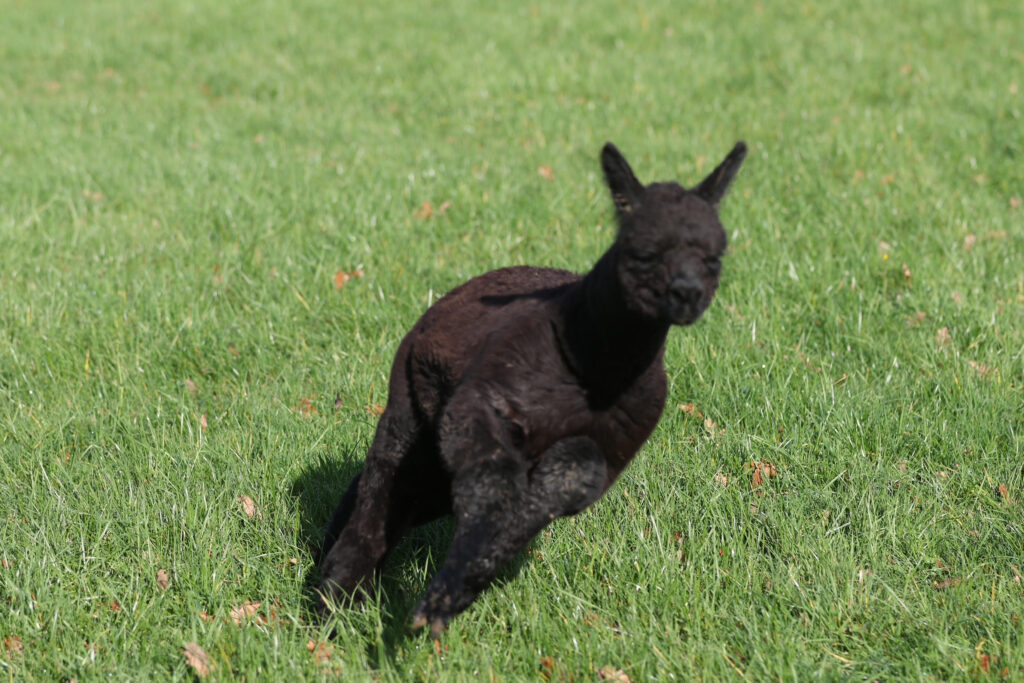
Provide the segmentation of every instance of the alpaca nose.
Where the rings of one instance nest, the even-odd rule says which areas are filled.
[[[670,286],[670,295],[681,303],[692,305],[699,301],[703,293],[703,286],[699,279],[687,275],[683,275],[675,278]]]

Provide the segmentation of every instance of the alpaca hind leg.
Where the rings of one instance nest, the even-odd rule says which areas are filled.
[[[316,558],[317,564],[321,562],[337,540],[342,530],[346,525],[355,507],[358,491],[358,486],[362,473],[360,472],[353,478],[338,504],[327,528],[323,542]]]
[[[373,572],[386,554],[395,538],[394,532],[388,533],[389,527],[394,527],[395,520],[408,514],[406,500],[396,488],[396,478],[402,460],[407,457],[416,439],[416,425],[414,420],[388,411],[382,417],[367,457],[365,469],[343,498],[335,515],[339,525],[332,524],[325,542],[321,562],[321,591],[325,598],[348,596],[360,599],[357,589],[369,591]],[[337,536],[329,545],[331,531]],[[349,505],[351,509],[347,515],[344,508]]]

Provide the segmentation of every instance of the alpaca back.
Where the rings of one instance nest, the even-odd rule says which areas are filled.
[[[557,311],[557,302],[569,287],[580,280],[582,276],[564,270],[526,266],[517,266],[491,271],[467,281],[444,296],[425,312],[402,341],[394,362],[391,391],[410,391],[426,422],[433,423],[451,392],[463,379],[489,337],[498,334],[524,333],[531,326],[546,326]],[[535,350],[538,355],[557,353],[555,348],[541,345]]]

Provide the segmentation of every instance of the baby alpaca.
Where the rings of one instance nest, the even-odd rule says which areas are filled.
[[[434,638],[490,584],[502,566],[554,519],[578,513],[598,499],[618,477],[656,426],[664,407],[667,382],[662,358],[669,326],[694,324],[710,303],[718,285],[727,236],[718,218],[718,206],[747,154],[741,141],[712,173],[692,190],[672,182],[641,184],[616,146],[607,143],[600,158],[620,224],[614,243],[587,274],[524,266],[499,269],[469,280],[432,305],[400,343],[391,371],[388,402],[362,470],[345,492],[329,526],[321,554],[322,594],[327,598],[358,595],[408,528],[452,513],[457,523],[447,556],[414,612],[413,628],[428,625]]]

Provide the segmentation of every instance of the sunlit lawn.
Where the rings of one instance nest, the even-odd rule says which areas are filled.
[[[520,679],[745,679],[1023,677],[1024,403],[1024,121],[1024,7],[1017,2],[793,3],[515,3],[155,2],[12,0],[0,8],[0,674],[13,680],[168,679],[209,672],[212,679]],[[661,425],[618,485],[589,511],[551,526],[451,628],[438,645],[407,629],[409,612],[446,548],[448,525],[419,529],[388,565],[378,601],[317,624],[311,615],[312,555],[333,506],[366,454],[397,342],[431,301],[473,274],[517,262],[587,270],[615,232],[596,155],[606,139],[622,148],[643,180],[698,181],[738,138],[749,142],[750,156],[722,210],[731,244],[719,297],[700,324],[671,333],[667,357],[672,391]]]

